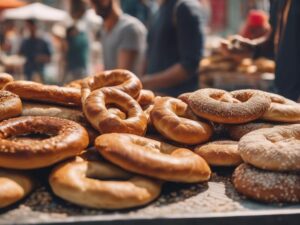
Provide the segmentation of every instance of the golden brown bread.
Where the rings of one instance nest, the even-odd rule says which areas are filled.
[[[162,182],[152,179],[132,174],[108,162],[103,161],[77,160],[79,159],[65,162],[57,166],[52,172],[49,178],[49,182],[54,193],[58,196],[70,202],[87,207],[101,209],[121,209],[135,207],[147,204],[157,198],[160,194]]]
[[[0,73],[0,89],[1,89],[8,83],[13,81],[14,79],[10,74],[6,73]]]
[[[22,103],[20,98],[16,95],[8,91],[2,91],[1,89],[0,94],[0,121],[20,115],[22,111]]]
[[[98,137],[95,141],[95,146],[103,157],[124,169],[133,172],[164,180],[170,181],[192,183],[196,182],[207,181],[210,177],[211,173],[210,169],[205,160],[190,150],[189,149],[179,148],[165,143],[142,137],[130,134],[110,133],[112,134],[105,134]]]
[[[0,123],[0,167],[16,169],[32,169],[50,166],[55,163],[78,154],[88,146],[88,135],[85,129],[78,124],[72,121],[58,118],[42,116],[38,117],[29,117],[20,117],[7,120]],[[42,134],[48,137],[41,140],[35,140],[31,138],[22,138],[22,135],[27,135],[30,134]]]
[[[207,141],[211,137],[213,133],[213,129],[211,125],[207,123],[201,121],[195,116],[186,103],[178,99],[173,98],[169,97],[163,97],[156,100],[153,108],[150,113],[151,120],[156,129],[164,136],[170,139],[180,143],[187,144],[198,144]]]
[[[63,105],[70,105],[81,106],[81,94],[80,90],[76,88],[66,87],[61,87],[54,85],[45,85],[38,83],[30,81],[13,81],[4,86],[4,90],[10,91],[18,95],[22,99],[26,100],[30,100],[42,102],[58,104]]]
[[[18,171],[2,169],[0,169],[0,208],[3,208],[8,206],[22,199],[29,194],[32,190],[34,186],[34,182],[32,178],[28,175],[22,172]]]

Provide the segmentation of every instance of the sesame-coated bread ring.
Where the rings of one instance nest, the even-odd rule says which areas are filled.
[[[113,87],[122,91],[128,94],[134,98],[137,98],[142,88],[142,84],[140,80],[131,72],[127,70],[119,69],[114,69],[116,70],[111,70],[102,72],[90,78],[87,83],[89,88],[91,89],[91,91],[105,87]]]
[[[27,117],[20,117],[7,120],[0,123],[0,167],[16,169],[32,169],[50,166],[51,165],[62,160],[77,155],[88,146],[88,135],[85,129],[81,126],[73,121],[52,117],[41,116],[33,117],[29,116]],[[51,137],[40,140],[36,140],[31,138],[22,139],[22,135],[27,135],[30,134],[43,134]]]
[[[78,123],[86,129],[88,133],[89,139],[89,145],[93,145],[94,141],[97,136],[99,136],[99,132],[92,127],[89,123],[84,116],[84,115],[80,108],[76,107],[62,106],[55,105],[53,104],[39,103],[26,101],[23,101],[23,105],[22,116],[44,116],[57,117],[59,118],[71,120]]]
[[[247,92],[240,94],[232,94],[223,90],[208,88],[204,89],[201,89],[193,93],[189,98],[189,105],[195,114],[199,116],[210,120],[214,122],[234,124],[239,123],[245,123],[256,119],[262,116],[270,106],[270,99],[263,95],[256,93],[251,92]]]
[[[230,92],[233,94],[245,92],[250,92],[263,94],[267,96],[271,99],[271,103],[270,106],[266,112],[262,115],[261,119],[270,121],[283,122],[288,122],[295,123],[300,122],[300,104],[286,98],[282,96],[275,94],[257,90],[240,90],[242,91],[238,91]]]
[[[156,100],[153,108],[150,114],[151,120],[156,129],[164,136],[174,141],[185,144],[198,144],[209,140],[213,133],[213,129],[211,125],[207,123],[201,121],[195,116],[186,103],[178,99],[169,97],[163,97],[157,100]]]
[[[253,131],[243,136],[239,142],[238,148],[242,158],[244,161],[257,167],[263,169],[278,171],[300,171],[300,124],[296,124],[294,125],[282,126],[278,126],[271,128],[266,128]]]
[[[226,128],[231,139],[232,138],[234,140],[239,141],[243,136],[252,131],[264,128],[270,128],[276,126],[276,124],[264,122],[260,122],[252,121],[252,122],[244,124],[240,124],[228,125]],[[279,125],[278,123],[277,125]]]
[[[16,95],[8,91],[2,91],[1,89],[0,94],[0,121],[20,115],[22,111],[22,103],[20,98]]]
[[[150,105],[154,103],[155,96],[153,92],[150,90],[142,89],[140,92],[139,97],[138,95],[137,101],[143,109],[148,107]]]
[[[279,172],[275,172],[264,170],[259,169],[245,163],[243,163],[234,170],[233,177],[233,184],[237,191],[242,194],[252,199],[264,202],[275,203],[300,203],[300,177],[299,173]]]
[[[206,160],[207,163],[212,166],[236,166],[242,163],[243,162],[238,150],[238,142],[229,140],[221,140],[217,141],[213,141],[203,145],[197,146],[195,149],[195,153],[199,155]]]
[[[115,164],[126,170],[133,172],[168,181],[192,183],[196,182],[207,181],[210,177],[211,171],[206,161],[189,149],[181,148],[147,138],[129,134],[111,133],[113,134],[105,134],[98,137],[95,141],[95,146],[103,157]]]
[[[81,93],[80,89],[68,87],[61,87],[54,85],[45,85],[38,83],[30,81],[13,81],[4,86],[4,90],[10,91],[18,95],[22,99],[26,100],[30,100],[42,102],[58,104],[63,105],[72,105],[81,106]]]
[[[32,178],[28,175],[19,171],[0,169],[0,208],[3,208],[8,206],[22,199],[28,195],[33,189],[34,185],[34,182]]]
[[[4,73],[0,73],[0,89],[1,89],[8,83],[13,81],[14,79],[10,74]]]
[[[86,117],[93,127],[101,133],[110,133],[114,132],[125,133],[130,133],[140,135],[144,135],[146,131],[147,125],[147,120],[146,116],[137,101],[129,95],[122,91],[115,88],[103,88],[93,91],[89,94],[89,89],[83,88],[82,91],[83,111]],[[125,120],[114,113],[112,113],[108,110],[109,105],[111,105],[115,108],[120,108],[122,112],[126,112],[126,116]]]
[[[58,196],[68,201],[81,206],[99,209],[122,209],[140,206],[147,204],[157,198],[161,191],[161,186],[162,182],[153,179],[132,174],[108,162],[100,161],[75,160],[65,162],[57,166],[52,172],[49,178],[50,185],[54,193]]]

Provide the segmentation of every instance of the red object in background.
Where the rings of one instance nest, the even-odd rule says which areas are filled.
[[[211,19],[210,24],[211,29],[215,31],[222,30],[226,27],[227,21],[227,0],[211,0],[210,3],[212,11]]]
[[[270,27],[268,21],[268,16],[264,11],[260,10],[251,10],[248,15],[246,22],[240,33],[240,35],[246,38],[253,39],[255,39],[263,36],[269,31]]]
[[[11,8],[14,8],[23,6],[27,4],[26,2],[18,0],[0,0],[0,10]]]

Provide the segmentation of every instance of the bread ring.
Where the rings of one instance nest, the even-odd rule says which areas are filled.
[[[269,123],[263,122],[256,122],[255,121],[248,123],[244,124],[240,124],[232,125],[227,126],[228,133],[230,137],[234,140],[238,141],[241,138],[248,133],[249,133],[252,131],[264,128],[270,128],[275,126],[276,124]]]
[[[110,133],[114,132],[125,133],[130,133],[139,135],[143,135],[146,131],[147,125],[147,120],[146,116],[136,100],[126,93],[114,88],[102,88],[98,90],[93,91],[88,96],[88,90],[84,88],[82,89],[83,103],[83,111],[86,117],[95,129],[102,133]],[[120,107],[123,112],[126,112],[127,118],[123,119],[119,117],[116,114],[108,112],[107,105],[113,105],[114,109],[115,106]]]
[[[238,150],[238,142],[229,140],[221,140],[219,141],[215,141],[199,146],[198,145],[195,149],[195,153],[199,155],[206,160],[207,163],[212,166],[235,166],[240,164],[243,162]]]
[[[229,123],[233,124],[238,123],[245,123],[256,119],[262,116],[270,106],[270,99],[263,95],[256,93],[250,92],[231,94],[223,90],[207,88],[208,89],[202,89],[195,92],[189,97],[189,104],[194,113],[201,117],[208,119],[215,122],[222,123]]]
[[[4,73],[0,73],[0,89],[1,89],[8,83],[13,81],[14,79],[10,74]]]
[[[282,96],[275,94],[257,90],[239,90],[241,91],[236,91],[232,92],[233,94],[246,92],[259,93],[265,95],[270,98],[271,102],[270,106],[266,112],[262,115],[261,119],[270,121],[285,122],[289,122],[293,123],[300,122],[300,104],[286,98]]]
[[[281,202],[300,203],[300,175],[297,173],[279,172],[275,172],[258,169],[248,164],[244,163],[236,168],[233,174],[233,183],[238,192],[248,197],[259,201],[268,202]]]
[[[137,101],[144,110],[146,108],[150,105],[154,103],[155,96],[153,92],[150,90],[142,89],[140,92],[139,97],[138,95]]]
[[[22,103],[20,98],[16,95],[10,92],[6,91],[0,91],[0,105],[1,103],[0,112],[0,121],[13,117],[20,115],[22,111]]]
[[[34,169],[49,166],[64,159],[76,155],[88,146],[88,136],[86,130],[78,124],[72,121],[58,118],[41,116],[39,117],[29,117],[20,117],[7,120],[0,123],[0,167],[16,169]],[[26,139],[19,138],[20,136],[29,134],[43,134],[51,137],[40,140],[36,140],[28,138]]]
[[[134,98],[137,98],[142,88],[142,85],[139,79],[131,72],[127,70],[119,69],[114,69],[116,70],[111,70],[102,72],[92,77],[91,78],[88,82],[88,86],[91,90],[92,91],[100,88],[107,87],[113,87],[122,91],[128,94]]]
[[[157,100],[156,100],[153,108],[150,114],[151,120],[156,129],[164,136],[170,139],[180,143],[187,144],[198,144],[207,141],[212,135],[213,131],[212,127],[207,123],[199,121],[195,115],[192,112],[186,103],[178,99],[169,97],[163,97]]]
[[[238,148],[242,158],[244,161],[257,167],[263,169],[279,171],[293,171],[300,170],[300,124],[294,124],[296,125],[282,126],[278,126],[271,128],[266,128],[254,131],[247,134],[240,139]]]
[[[90,76],[87,77],[83,78],[84,79],[80,79],[74,80],[64,85],[65,87],[69,87],[81,89],[83,85],[83,83],[93,78]]]
[[[49,178],[49,182],[54,193],[58,196],[72,203],[86,207],[101,209],[121,209],[141,206],[147,204],[157,198],[161,191],[161,182],[153,180],[153,179],[131,174],[107,162],[99,161],[73,160],[58,165],[52,172]]]
[[[33,182],[32,178],[24,173],[17,171],[1,169],[0,172],[0,208],[3,208],[8,206],[22,199],[29,194],[32,190],[34,186],[34,182]]]
[[[78,123],[84,127],[87,131],[89,138],[89,142],[91,146],[93,144],[96,137],[99,136],[99,132],[94,129],[88,122],[84,116],[82,111],[79,108],[63,106],[57,106],[57,105],[40,103],[28,102],[23,101],[23,105],[22,116],[44,116],[57,117],[59,118],[71,120]]]
[[[65,87],[61,87],[54,85],[45,85],[38,83],[30,81],[16,81],[8,83],[5,87],[4,85],[4,90],[10,91],[18,95],[21,99],[28,100],[32,100],[36,101],[43,102],[65,105],[72,105],[81,106],[81,92],[78,88]]]
[[[211,172],[209,167],[205,161],[199,156],[194,153],[190,150],[173,146],[165,143],[134,135],[126,134],[113,133],[111,134],[105,134],[98,137],[95,141],[95,146],[104,157],[115,164],[129,171],[169,181],[193,183],[196,182],[207,181],[210,177]]]

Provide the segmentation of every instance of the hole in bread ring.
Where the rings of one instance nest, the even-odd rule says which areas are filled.
[[[268,202],[285,202],[296,203],[300,202],[300,175],[297,173],[279,172],[275,172],[264,170],[259,169],[245,163],[243,163],[235,169],[232,180],[235,187],[239,193],[243,194],[248,197],[259,201]]]
[[[1,169],[0,172],[0,208],[3,208],[8,206],[20,200],[30,193],[33,190],[34,186],[34,182],[32,178],[26,174],[19,171],[15,171],[11,170]]]
[[[70,202],[87,207],[101,209],[121,209],[135,207],[147,204],[157,198],[161,191],[161,186],[162,182],[153,179],[131,174],[114,165],[107,162],[99,161],[74,160],[62,164],[56,167],[52,172],[49,179],[50,184],[53,191],[56,195]]]
[[[295,171],[300,170],[300,124],[294,124],[296,125],[282,126],[277,126],[270,128],[266,128],[257,130],[249,133],[243,136],[239,142],[239,151],[244,161],[255,166],[259,168],[264,169],[279,171]]]
[[[187,144],[198,144],[207,141],[212,136],[213,130],[211,126],[207,123],[200,121],[192,112],[186,103],[178,99],[167,97],[163,97],[156,100],[153,108],[150,114],[152,122],[157,130],[164,136],[170,139],[180,143]]]
[[[83,110],[85,115],[95,129],[102,133],[113,133],[111,132],[130,133],[139,135],[143,135],[145,133],[147,126],[147,120],[146,116],[136,100],[129,95],[117,89],[113,88],[103,88],[91,92],[85,100],[83,104]],[[126,112],[126,118],[124,119],[119,117],[120,114],[123,118],[122,114],[114,112],[113,113],[107,109],[107,105],[112,104],[116,107],[121,108],[121,111]]]
[[[128,94],[134,98],[137,98],[142,88],[142,85],[139,79],[131,72],[127,70],[120,69],[116,69],[114,70],[110,70],[102,72],[90,78],[88,82],[88,85],[91,90],[91,91],[105,87],[112,87],[122,91]]]
[[[7,120],[0,123],[0,165],[5,168],[22,169],[34,169],[49,166],[66,158],[74,156],[82,151],[88,144],[88,135],[85,129],[75,122],[63,119],[43,116],[32,117],[28,116],[29,117],[20,117]],[[41,140],[37,139],[37,140],[30,138],[20,138],[23,140],[15,140],[20,136],[30,134],[44,134],[50,136],[49,138],[45,138]]]
[[[188,149],[180,148],[161,142],[146,138],[128,134],[123,134],[113,133],[111,134],[105,134],[98,137],[95,141],[95,146],[104,157],[115,164],[129,171],[169,181],[193,183],[196,182],[207,181],[210,177],[211,172],[209,167],[205,161],[199,156]]]
[[[199,116],[210,120],[215,122],[222,123],[245,123],[256,119],[262,116],[270,106],[270,100],[264,95],[257,93],[249,92],[237,93],[231,94],[223,90],[208,88],[204,89],[201,89],[193,93],[189,98],[189,104],[194,113]]]

